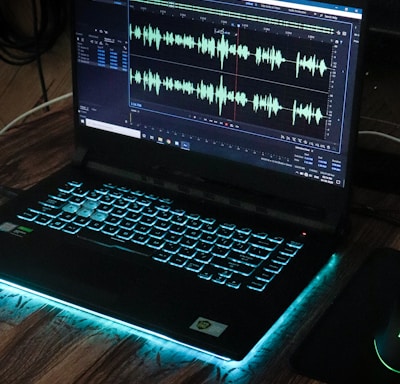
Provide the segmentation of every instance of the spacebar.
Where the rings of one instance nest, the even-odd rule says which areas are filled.
[[[89,229],[83,228],[77,235],[80,239],[91,242],[104,247],[117,249],[128,252],[138,254],[149,257],[155,253],[154,249],[128,241],[116,238],[106,236],[100,232],[88,230]]]

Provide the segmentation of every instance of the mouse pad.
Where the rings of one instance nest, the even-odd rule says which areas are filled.
[[[383,384],[400,383],[400,374],[393,373],[383,366],[376,354],[373,342],[375,333],[389,317],[391,308],[395,301],[400,295],[400,252],[385,248],[375,250],[367,259],[351,281],[333,302],[322,317],[291,358],[292,365],[299,373],[331,384],[342,383],[366,383]]]

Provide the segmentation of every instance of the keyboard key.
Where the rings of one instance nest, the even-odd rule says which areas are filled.
[[[260,239],[257,238],[250,240],[250,242],[254,247],[257,247],[265,249],[270,251],[274,250],[277,246],[277,242],[273,242],[267,239]]]
[[[86,196],[88,193],[88,191],[79,187],[76,187],[76,188],[72,190],[72,194],[75,196],[82,197]]]
[[[229,278],[231,279],[227,279],[226,284],[226,286],[236,289],[239,289],[242,283],[240,280],[233,278]]]
[[[97,201],[91,200],[87,200],[83,203],[83,207],[89,209],[93,211],[96,210],[100,203]]]
[[[132,237],[134,233],[134,231],[132,230],[119,230],[117,237],[124,240],[130,240]]]
[[[288,246],[285,246],[284,249],[283,249],[278,252],[282,255],[290,256],[291,257],[295,256],[299,249],[297,248],[292,247]]]
[[[59,187],[59,191],[62,192],[67,193],[71,193],[75,188],[75,186],[70,183],[67,183],[63,185],[64,186]]]
[[[127,212],[127,213],[124,217],[124,219],[129,220],[134,222],[138,222],[140,220],[141,216],[139,213],[130,211],[131,212]]]
[[[160,252],[156,253],[153,257],[153,259],[161,262],[165,263],[171,258],[171,254],[165,253],[167,252]]]
[[[99,200],[102,196],[102,194],[96,191],[90,191],[86,196],[86,198],[90,200],[95,201]]]
[[[228,257],[236,262],[237,262],[249,265],[253,267],[257,267],[261,264],[262,260],[262,259],[249,255],[236,252],[231,252]]]
[[[143,206],[138,204],[139,203],[135,202],[133,203],[132,203],[127,206],[127,210],[133,212],[138,213],[142,211],[143,210]]]
[[[265,289],[268,283],[264,281],[260,280],[252,280],[247,286],[249,289],[261,292]]]
[[[270,282],[276,275],[275,273],[268,271],[265,270],[258,274],[256,274],[255,278],[264,282]]]
[[[185,233],[185,237],[188,237],[192,239],[197,240],[201,237],[202,233],[200,230],[195,230],[197,229],[188,228]]]
[[[85,208],[82,208],[80,209],[76,212],[78,216],[85,218],[86,218],[90,217],[93,213],[93,210]]]
[[[217,275],[212,278],[212,280],[213,282],[219,284],[225,284],[225,283],[227,280],[227,278],[221,275]]]
[[[66,224],[67,223],[58,219],[53,219],[49,225],[50,228],[58,230],[62,229]]]
[[[229,248],[231,247],[233,243],[231,239],[219,237],[217,239],[215,244],[219,247],[225,248]]]
[[[105,219],[105,223],[111,225],[116,226],[120,224],[122,220],[121,219],[121,218],[117,216],[110,215]]]
[[[135,222],[127,220],[123,220],[120,224],[120,226],[122,229],[131,230],[136,226]]]
[[[197,252],[195,256],[195,260],[196,260],[202,263],[207,264],[211,261],[213,257],[214,256],[209,253],[199,252]]]
[[[250,247],[250,245],[245,243],[235,242],[232,246],[232,250],[236,251],[237,252],[243,253],[247,253]]]
[[[272,272],[276,274],[277,274],[283,269],[284,265],[280,263],[278,263],[272,260],[270,260],[267,265],[264,266],[264,270],[267,271]]]
[[[178,253],[181,256],[187,259],[192,258],[196,255],[197,251],[194,249],[189,248],[181,247]]]
[[[177,255],[172,255],[168,263],[175,266],[179,267],[183,267],[186,264],[187,260],[187,259],[181,256]]]
[[[147,235],[139,233],[136,233],[132,236],[131,241],[133,241],[133,242],[141,245],[145,245],[149,239]]]
[[[172,243],[168,242],[166,242],[163,248],[163,251],[167,252],[171,254],[176,254],[181,248],[179,244]]]
[[[203,232],[207,233],[205,234],[210,234],[212,235],[216,233],[218,229],[218,225],[214,222],[212,223],[206,223],[202,228]]]
[[[49,194],[49,197],[56,199],[60,201],[65,202],[69,199],[71,195],[68,193],[60,191],[55,192],[57,193],[53,193]]]
[[[185,233],[186,229],[187,228],[182,225],[179,225],[175,224],[170,227],[170,232],[175,234],[182,235]]]
[[[105,225],[104,223],[100,221],[93,220],[88,224],[87,228],[94,231],[101,231]]]
[[[161,220],[160,221],[158,217],[158,219],[155,224],[154,227],[161,230],[165,232],[170,228],[171,224],[165,221]]]
[[[69,222],[73,221],[76,217],[75,214],[67,212],[63,212],[57,217],[61,220],[66,221],[64,222]]]
[[[65,202],[58,199],[50,198],[47,199],[47,200],[40,202],[40,204],[45,206],[57,209],[61,209],[65,203]]]
[[[175,214],[171,219],[171,221],[173,224],[177,224],[181,226],[185,225],[188,220],[186,216],[180,215],[179,216]]]
[[[214,246],[211,252],[214,255],[220,258],[223,258],[227,256],[229,252],[229,249],[223,247],[215,246]]]
[[[39,215],[34,221],[35,223],[46,226],[47,225],[52,221],[51,217],[43,215]]]
[[[150,230],[149,234],[151,237],[159,239],[162,239],[165,235],[166,234],[164,230],[159,229],[155,227],[154,227]]]
[[[38,216],[38,213],[36,213],[31,211],[27,211],[21,214],[18,214],[17,217],[24,220],[31,221],[35,220]]]
[[[73,214],[77,212],[80,208],[80,206],[76,204],[68,203],[61,209],[65,212]]]
[[[280,254],[273,256],[272,260],[277,263],[285,265],[291,260],[291,256]]]
[[[63,231],[68,233],[71,234],[76,234],[82,227],[79,226],[73,223],[67,223],[62,229]]]
[[[61,211],[57,209],[51,207],[40,205],[37,206],[33,208],[30,208],[30,212],[31,211],[38,214],[43,215],[50,217],[56,217],[60,215]]]
[[[87,226],[89,224],[90,220],[89,218],[85,217],[78,217],[73,221],[74,223],[75,224],[81,226]]]
[[[191,260],[187,262],[185,266],[186,269],[195,272],[200,272],[204,266],[204,264],[194,261]]]
[[[250,237],[250,234],[245,233],[237,231],[235,231],[232,238],[235,242],[242,243],[243,243],[247,242]]]
[[[216,257],[215,257],[211,260],[210,264],[219,268],[227,269],[232,271],[243,275],[248,276],[254,271],[254,267],[240,263],[237,262],[229,259],[224,259]]]
[[[264,259],[266,259],[270,254],[272,252],[266,249],[253,246],[251,246],[248,251],[248,252],[250,255]]]
[[[200,241],[200,242],[197,243],[196,248],[198,251],[203,252],[210,252],[213,247],[213,244],[208,243]]]
[[[109,213],[112,211],[113,207],[111,204],[107,204],[101,203],[97,208],[97,212],[100,212],[108,214]]]
[[[295,248],[300,249],[302,248],[304,244],[300,242],[295,241],[291,240],[293,241],[289,241],[286,245],[290,247],[294,247]]]
[[[110,235],[116,235],[119,230],[117,226],[106,224],[101,231],[105,234]]]
[[[233,235],[233,230],[225,227],[220,226],[222,227],[218,228],[217,235],[221,237],[226,239],[230,239]]]
[[[108,216],[105,212],[96,211],[91,215],[91,219],[96,221],[103,222],[106,220]]]
[[[162,239],[158,239],[153,237],[149,239],[146,244],[148,246],[155,249],[162,249],[164,244],[164,241]]]

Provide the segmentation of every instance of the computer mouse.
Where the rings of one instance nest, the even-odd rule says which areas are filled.
[[[375,351],[380,362],[388,369],[393,372],[400,374],[400,302],[396,301],[391,311],[389,311],[389,316],[382,326],[375,335],[374,340]]]

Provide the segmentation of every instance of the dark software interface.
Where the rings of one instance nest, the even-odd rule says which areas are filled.
[[[207,154],[344,187],[350,119],[346,107],[352,104],[353,90],[346,85],[354,80],[362,10],[310,1],[274,1],[196,0],[171,2],[167,0],[134,0],[127,1],[77,1],[78,12],[76,21],[78,94],[81,123],[87,126],[190,151]]]

